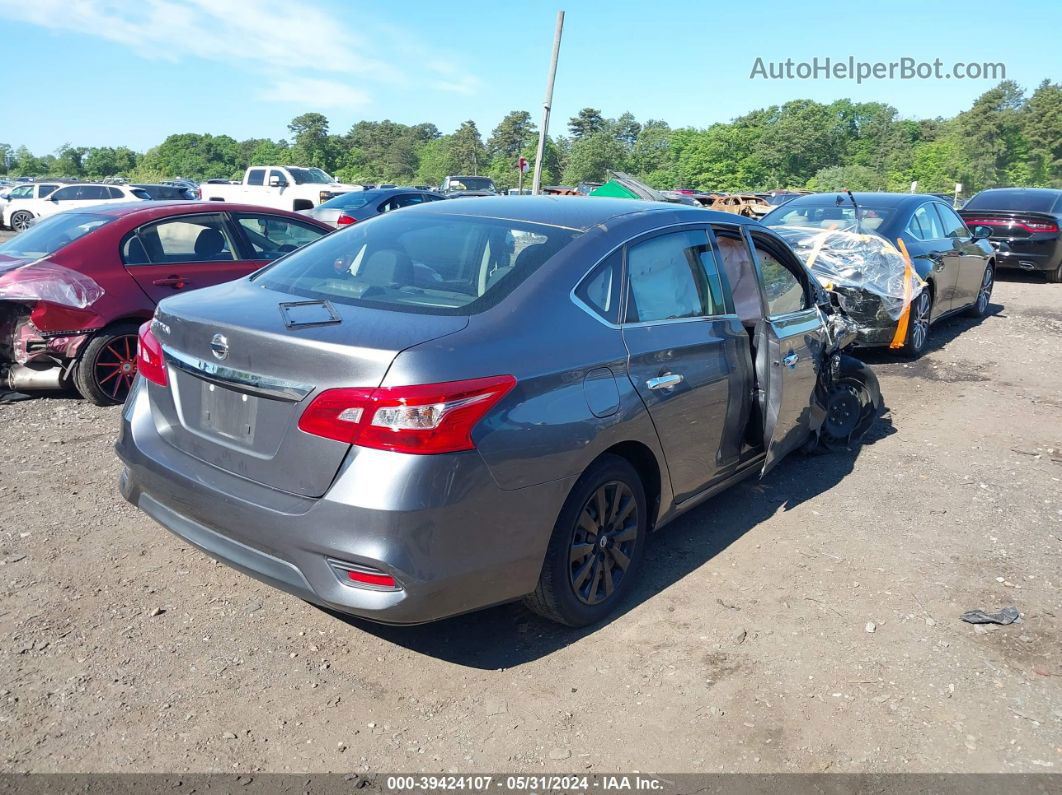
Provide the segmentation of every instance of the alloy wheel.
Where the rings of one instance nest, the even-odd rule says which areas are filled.
[[[911,319],[911,338],[913,350],[921,350],[927,341],[929,329],[930,301],[929,293],[924,289],[916,301],[913,315]]]
[[[137,373],[137,338],[131,335],[122,335],[114,338],[107,343],[95,361],[93,371],[96,382],[100,389],[116,402],[121,403],[126,399]]]
[[[979,314],[984,314],[987,310],[994,284],[993,270],[990,266],[985,271],[977,299],[976,307]]]
[[[586,605],[599,604],[613,595],[628,570],[637,540],[639,524],[638,503],[631,489],[621,481],[610,481],[600,486],[591,496],[579,514],[569,552],[569,573],[570,583],[577,598]]]
[[[12,218],[12,227],[15,231],[20,232],[24,231],[30,227],[32,219],[32,217],[26,213],[16,213]]]

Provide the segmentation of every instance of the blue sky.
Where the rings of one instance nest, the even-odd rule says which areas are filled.
[[[126,145],[142,151],[174,132],[226,133],[235,137],[287,137],[287,121],[306,110],[327,114],[334,132],[345,132],[356,120],[389,118],[404,123],[432,121],[445,133],[471,117],[486,136],[506,111],[524,108],[539,118],[557,2],[362,2],[358,0],[31,0],[0,5],[0,32],[7,78],[0,141],[44,154],[68,142],[77,145]],[[663,118],[674,126],[704,126],[791,99],[886,101],[911,118],[953,115],[998,81],[993,79],[949,80],[750,80],[754,59],[808,61],[811,57],[889,62],[907,56],[921,60],[1004,62],[1007,76],[1031,90],[1044,78],[1062,79],[1062,4],[1056,0],[992,2],[775,2],[771,0],[598,2],[569,0],[550,132],[561,133],[569,116],[588,104],[613,117],[629,109],[638,119]]]

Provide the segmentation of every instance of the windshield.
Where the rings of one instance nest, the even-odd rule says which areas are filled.
[[[310,169],[292,167],[288,167],[288,171],[291,175],[296,184],[330,184],[335,181],[332,177],[322,170],[318,168],[308,168]]]
[[[1062,202],[1062,193],[1051,191],[998,190],[980,192],[970,199],[962,209],[967,210],[1005,210],[1039,212],[1050,212],[1057,201]]]
[[[491,178],[485,177],[464,176],[466,177],[450,177],[448,183],[448,190],[463,191],[465,190],[474,191],[486,190],[495,191],[495,186]]]
[[[111,216],[66,211],[52,216],[37,223],[0,246],[0,256],[16,258],[38,258],[50,255],[81,237],[114,220]]]
[[[339,303],[435,314],[470,315],[493,305],[579,234],[570,230],[506,220],[419,213],[415,211],[382,215],[325,237],[287,257],[252,278],[266,288]]]
[[[855,208],[849,203],[838,205],[833,201],[828,203],[814,204],[788,202],[765,216],[761,219],[764,224],[772,227],[781,226],[810,227],[853,231],[856,227]],[[860,206],[860,232],[875,232],[887,222],[895,212],[893,208],[876,208]]]
[[[363,207],[372,201],[385,195],[374,191],[354,191],[342,194],[320,204],[319,209],[328,208],[352,210]]]

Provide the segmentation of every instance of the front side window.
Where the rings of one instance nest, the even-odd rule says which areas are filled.
[[[276,170],[271,170],[269,173],[269,179],[271,184],[275,178],[277,180],[277,184],[282,187],[287,185],[288,183],[287,179],[283,172]]]
[[[106,188],[109,199],[120,199],[124,197],[123,193],[120,189],[113,187]]]
[[[765,248],[757,245],[755,249],[760,265],[768,316],[778,316],[802,310],[809,306],[805,289],[800,279],[773,254]]]
[[[930,203],[922,205],[915,210],[906,230],[917,239],[927,241],[944,239],[946,236],[938,214],[934,211]]]
[[[324,230],[279,216],[264,214],[239,214],[234,216],[255,253],[257,259],[275,259],[318,239],[326,234]]]
[[[341,303],[432,314],[470,315],[492,306],[576,237],[579,233],[556,227],[497,219],[406,213],[388,213],[330,235],[294,253],[252,278],[264,287],[314,299],[326,299]]]
[[[75,200],[78,195],[78,190],[74,187],[66,187],[55,191],[50,197],[55,201],[64,201]]]
[[[970,235],[962,219],[949,207],[943,204],[934,204],[939,214],[942,223],[945,236],[949,238],[962,238],[969,237]]]
[[[219,262],[236,260],[235,251],[221,215],[202,215],[169,219],[144,225],[124,241],[122,248],[123,262],[128,265],[168,264],[199,262]]]
[[[760,288],[755,266],[749,246],[738,230],[731,228],[723,228],[715,227],[716,242],[722,264],[733,298],[736,313],[743,324],[753,324],[761,318],[762,310]]]
[[[247,185],[260,186],[264,185],[265,169],[253,169],[248,172]]]
[[[699,317],[727,312],[719,287],[718,304],[707,277],[706,264],[711,262],[711,269],[718,280],[718,272],[704,231],[693,230],[662,235],[631,246],[627,256],[628,282],[629,286],[625,322],[650,322]]]
[[[33,186],[22,186],[11,191],[10,196],[11,199],[23,199],[32,198],[33,194]],[[46,195],[43,191],[43,187],[42,185],[40,195],[42,198]]]

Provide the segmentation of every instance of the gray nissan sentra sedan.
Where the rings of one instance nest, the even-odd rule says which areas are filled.
[[[419,623],[523,597],[542,615],[570,625],[594,623],[615,608],[638,574],[647,533],[741,478],[764,470],[809,441],[853,441],[872,423],[881,404],[876,379],[860,362],[840,354],[845,324],[795,256],[772,231],[741,217],[689,207],[611,199],[506,197],[432,203],[375,218],[328,236],[241,280],[166,299],[141,331],[138,381],[126,404],[117,451],[125,465],[120,486],[126,498],[172,532],[219,560],[318,605],[388,623]]]

